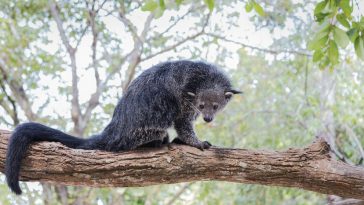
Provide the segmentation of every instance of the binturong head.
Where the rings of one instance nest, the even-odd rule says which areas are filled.
[[[205,122],[209,123],[209,122],[213,121],[214,117],[215,117],[216,113],[223,109],[230,100],[231,99],[233,95],[242,93],[243,92],[232,89],[225,90],[221,89],[202,89],[195,93],[191,92],[186,93],[190,96],[194,98],[194,106],[202,116]]]

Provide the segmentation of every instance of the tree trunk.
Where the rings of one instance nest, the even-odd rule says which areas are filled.
[[[90,150],[79,150],[66,147],[59,143],[49,142],[34,143],[29,150],[28,154],[24,159],[21,172],[21,181],[41,181],[69,185],[79,185],[100,187],[107,186],[129,187],[134,186],[143,186],[194,181],[206,181],[210,180],[289,187],[295,187],[326,194],[331,194],[349,198],[364,199],[364,168],[352,166],[329,157],[330,147],[324,140],[320,139],[306,148],[291,148],[285,151],[275,151],[220,148],[214,147],[204,151],[192,147],[181,145],[173,145],[152,149],[142,149],[126,152],[118,153]],[[3,171],[7,145],[10,132],[6,131],[0,131],[0,170]]]

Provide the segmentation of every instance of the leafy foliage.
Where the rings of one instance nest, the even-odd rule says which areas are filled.
[[[351,42],[354,46],[357,56],[364,60],[364,55],[362,54],[363,48],[363,40],[364,36],[361,34],[364,29],[364,16],[357,20],[352,16],[354,4],[350,4],[350,1],[346,0],[334,1],[336,0],[324,0],[317,4],[314,11],[315,20],[320,25],[314,39],[309,42],[308,48],[314,51],[314,61],[319,63],[321,69],[328,67],[332,68],[339,63],[339,52],[338,45],[344,49]]]

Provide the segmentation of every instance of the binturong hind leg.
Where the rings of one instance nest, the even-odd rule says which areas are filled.
[[[149,129],[147,130],[139,131],[134,134],[136,134],[135,139],[137,139],[135,143],[136,143],[136,147],[140,147],[157,148],[169,143],[169,138],[168,133],[164,130],[153,130]]]
[[[166,131],[165,137],[161,140],[154,140],[145,144],[140,145],[139,147],[143,147],[144,149],[144,147],[153,148],[158,148],[163,146],[164,145],[169,144],[169,137],[167,132]]]

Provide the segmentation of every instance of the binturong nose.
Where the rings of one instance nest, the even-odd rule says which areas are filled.
[[[208,116],[204,116],[204,118],[203,118],[205,122],[209,123],[210,122],[213,120],[213,117]]]

